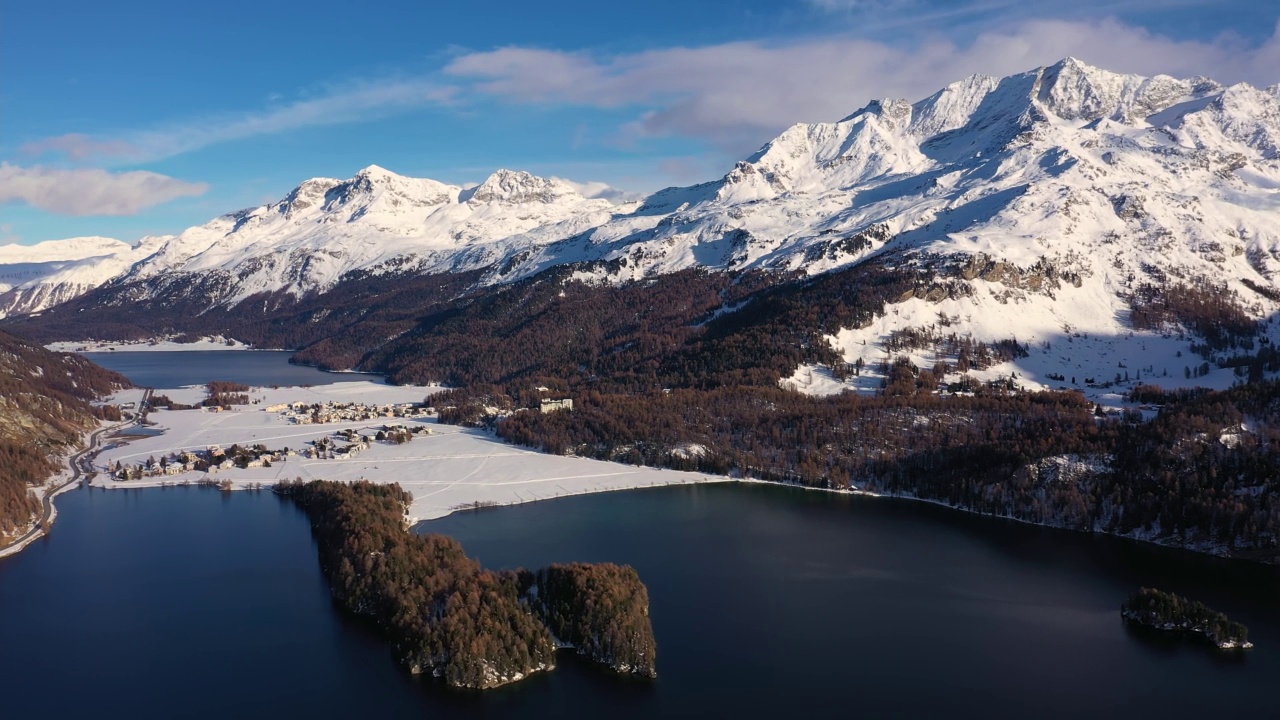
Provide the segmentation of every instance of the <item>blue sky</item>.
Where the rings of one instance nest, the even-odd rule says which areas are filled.
[[[279,198],[309,176],[348,177],[367,164],[455,183],[478,182],[498,167],[514,168],[632,192],[711,179],[792,122],[838,119],[876,96],[919,98],[974,71],[1003,76],[1071,56],[1117,71],[1195,75],[1266,85],[1280,82],[1280,6],[1258,0],[1075,0],[1071,3],[1004,0],[712,0],[633,3],[569,2],[241,2],[37,2],[10,1],[0,33],[0,242],[31,242],[80,235],[106,235],[132,241],[146,234],[176,232],[225,212]]]

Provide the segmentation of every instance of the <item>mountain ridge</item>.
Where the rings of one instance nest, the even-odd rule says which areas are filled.
[[[148,239],[154,251],[91,291],[103,307],[183,301],[194,307],[233,309],[250,298],[270,297],[271,308],[331,292],[356,278],[477,272],[474,288],[497,287],[565,266],[570,279],[592,283],[624,283],[692,269],[817,274],[870,262],[915,268],[936,288],[896,302],[891,318],[829,334],[826,340],[851,363],[873,359],[863,347],[881,348],[892,333],[933,325],[942,316],[953,331],[991,342],[1015,336],[1033,344],[1084,334],[1124,337],[1138,330],[1129,319],[1146,288],[1215,287],[1258,321],[1280,310],[1280,213],[1280,98],[1275,91],[1198,79],[1112,73],[1068,57],[1058,63],[1002,78],[974,75],[950,84],[921,101],[878,99],[835,123],[797,123],[710,183],[661,190],[639,201],[617,205],[585,198],[564,182],[501,169],[473,188],[405,177],[372,165],[346,180],[319,178],[305,181],[279,202],[231,213],[172,237]]]

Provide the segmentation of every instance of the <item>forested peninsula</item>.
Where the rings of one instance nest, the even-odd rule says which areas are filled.
[[[539,570],[491,571],[466,555],[458,542],[441,535],[419,535],[408,532],[404,515],[412,496],[395,484],[315,482],[280,483],[275,490],[297,502],[308,514],[319,546],[320,562],[335,597],[348,611],[371,618],[387,638],[398,660],[415,673],[429,672],[458,688],[487,689],[521,680],[533,673],[554,668],[556,649],[569,648],[620,673],[656,678],[655,647],[647,590],[633,568],[608,563],[555,565]]]
[[[1220,649],[1248,649],[1254,647],[1248,639],[1248,630],[1242,623],[1232,621],[1224,614],[1214,610],[1199,602],[1190,600],[1175,594],[1151,588],[1140,588],[1121,607],[1122,617],[1129,623],[1157,631],[1195,637],[1203,637]]]

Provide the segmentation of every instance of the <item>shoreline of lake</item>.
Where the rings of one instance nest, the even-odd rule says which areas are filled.
[[[908,500],[937,505],[955,511],[986,517],[1006,519],[1026,524],[1068,530],[1083,534],[1099,534],[1220,557],[1232,557],[1272,565],[1257,557],[1242,557],[1234,555],[1227,548],[1218,545],[1199,547],[1176,544],[1176,538],[1155,537],[1138,529],[1128,534],[1106,533],[1102,531],[1068,527],[1051,521],[1038,521],[1004,515],[996,515],[951,504],[946,501],[904,494],[898,495],[862,490],[840,490],[794,485],[802,489],[845,494],[864,494]],[[595,491],[608,491],[669,484],[658,480],[638,481],[633,484],[610,482],[608,487],[590,488],[568,488],[552,493],[539,492],[532,495],[495,498],[486,493],[460,497],[449,505],[415,517],[415,523],[428,521],[456,511],[485,506],[506,506],[551,499]],[[334,372],[288,363],[284,352],[263,351],[250,356],[238,355],[233,362],[252,365],[255,373],[266,373],[265,378],[275,372],[292,373],[299,371],[307,373],[301,377],[330,381],[324,385],[334,385],[357,382],[369,382],[367,374],[351,372]],[[467,452],[538,455],[543,458],[564,458],[536,450],[506,443],[486,433],[484,439],[493,441],[505,450],[467,448]],[[134,356],[145,371],[159,370],[162,374],[170,368],[169,358],[155,352]],[[676,473],[671,470],[608,462],[608,466],[617,469],[600,473],[632,474]],[[225,356],[195,353],[184,353],[171,359],[201,362],[205,358],[211,359],[210,372],[224,369],[228,360]],[[709,482],[741,481],[751,483],[775,484],[793,487],[789,484],[748,478],[693,473]],[[273,483],[277,478],[259,473],[240,482],[233,478],[233,486],[238,489],[250,484]],[[147,481],[130,481],[130,485],[138,486],[142,482],[155,486],[179,484],[186,478],[193,484],[199,479],[195,475],[176,480],[154,478]],[[114,369],[120,369],[119,361],[129,359],[129,353],[111,354],[110,359],[116,361]],[[307,476],[316,479],[350,479],[339,473],[337,477],[316,474]],[[477,469],[470,466],[458,469],[460,474],[470,474]],[[419,491],[436,491],[434,487],[423,487]],[[414,493],[412,488],[406,484],[406,489]],[[162,390],[174,394],[176,390]],[[565,474],[574,475],[568,469]]]

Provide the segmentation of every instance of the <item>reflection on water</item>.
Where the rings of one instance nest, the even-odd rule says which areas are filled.
[[[138,426],[129,426],[122,430],[109,435],[110,438],[121,438],[125,439],[147,437],[162,435],[165,431],[157,427]]]
[[[74,491],[59,498],[60,518],[51,536],[0,564],[0,672],[6,688],[6,717],[444,717],[449,718],[652,717],[1218,717],[1238,713],[1276,717],[1275,677],[1280,676],[1280,580],[1275,568],[1236,563],[1109,538],[1023,526],[918,504],[751,485],[725,484],[598,494],[448,516],[417,529],[452,534],[489,567],[536,566],[573,560],[631,562],[648,586],[658,646],[658,681],[626,679],[569,657],[557,670],[491,693],[460,693],[403,672],[370,627],[337,611],[322,580],[305,515],[271,493],[222,493],[189,488]],[[1152,585],[1197,598],[1248,624],[1257,648],[1243,655],[1136,633],[1119,621],[1118,604],[1139,585]]]

